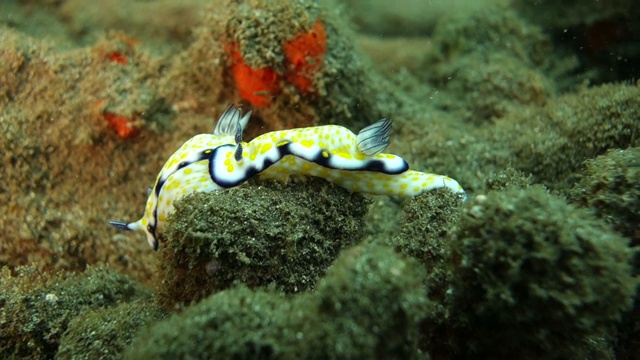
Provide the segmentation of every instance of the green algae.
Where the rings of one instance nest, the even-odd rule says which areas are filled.
[[[501,117],[523,105],[541,105],[556,92],[553,79],[545,73],[552,63],[547,56],[552,46],[549,39],[538,26],[527,23],[519,18],[515,12],[499,7],[491,7],[479,11],[471,16],[467,14],[462,16],[452,15],[437,24],[433,36],[434,46],[439,52],[427,58],[429,71],[421,75],[438,88],[450,93],[456,99],[451,102],[467,121],[482,124],[495,117]]]
[[[413,260],[397,254],[387,247],[372,245],[363,245],[344,251],[319,284],[316,293],[311,296],[316,305],[312,309],[325,328],[326,333],[322,335],[321,354],[318,358],[359,358],[398,359],[419,358],[425,355],[418,351],[419,326],[427,315],[428,301],[423,284],[425,273],[419,264]],[[314,328],[314,322],[305,322],[306,328]]]
[[[427,346],[436,354],[453,353],[460,357],[513,358],[530,359],[539,358],[613,358],[612,346],[616,335],[616,324],[623,312],[631,306],[637,283],[632,274],[630,263],[632,252],[626,247],[626,240],[610,230],[606,225],[584,210],[575,208],[548,194],[542,189],[534,187],[527,190],[511,189],[477,197],[468,204],[461,219],[459,233],[450,244],[450,261],[454,266],[446,302],[446,316],[439,325],[429,329]]]
[[[625,150],[619,149],[612,149],[600,156],[586,161],[584,171],[580,174],[581,178],[570,191],[571,202],[579,206],[591,209],[598,217],[603,219],[621,233],[632,240],[633,244],[640,246],[640,148],[634,147]]]
[[[451,270],[445,265],[448,260],[448,244],[451,240],[459,221],[462,201],[460,196],[446,189],[438,189],[420,195],[408,201],[402,209],[401,225],[398,233],[389,241],[398,251],[419,261],[427,271],[426,282],[430,284],[429,298],[440,303],[444,297],[444,293],[448,287]],[[441,286],[435,286],[437,282]]]
[[[426,303],[425,290],[422,284],[424,272],[415,261],[402,258],[387,247],[367,245],[345,250],[317,286],[317,291],[290,296],[268,290],[252,289],[242,286],[221,291],[188,308],[183,312],[155,325],[142,334],[126,354],[126,358],[236,358],[320,359],[331,358],[357,359],[362,358],[424,358],[417,348],[420,322],[426,317]]]
[[[33,268],[17,268],[17,275],[12,275],[8,268],[4,267],[0,273],[0,358],[17,358],[44,359],[53,358],[57,351],[64,333],[69,327],[70,322],[84,310],[111,307],[122,301],[130,301],[136,299],[150,299],[150,293],[139,285],[105,267],[89,267],[85,273],[53,275],[39,271]]]
[[[57,359],[121,359],[124,351],[132,342],[138,332],[148,324],[159,321],[165,317],[165,313],[149,299],[143,299],[130,302],[121,303],[111,307],[94,309],[90,308],[83,311],[70,321],[67,329],[60,340],[60,345],[55,357]]]
[[[320,179],[310,179],[304,182],[284,184],[271,181],[255,181],[250,185],[207,194],[197,193],[175,202],[175,212],[169,221],[165,235],[166,241],[160,244],[161,252],[159,301],[166,305],[195,301],[215,291],[227,288],[238,281],[251,287],[273,285],[279,290],[292,293],[314,288],[317,279],[337,256],[340,250],[357,242],[364,234],[364,219],[369,201],[360,194],[350,192]]]
[[[505,170],[491,176],[485,182],[486,191],[498,191],[512,188],[523,189],[527,189],[534,185],[532,183],[531,175],[527,176],[521,171],[517,170],[512,167],[505,168]]]
[[[512,157],[518,158],[517,169],[532,174],[534,182],[540,182],[553,188],[566,189],[577,180],[577,175],[584,161],[601,154],[612,148],[624,148],[638,145],[640,141],[640,104],[637,100],[640,95],[640,88],[631,85],[614,84],[582,89],[578,93],[565,95],[552,101],[544,107],[520,114],[513,114],[501,121],[500,126],[495,133],[495,138],[510,138],[510,147],[513,152]]]
[[[598,217],[612,225],[614,229],[629,239],[630,245],[635,249],[634,272],[637,276],[640,272],[640,228],[640,148],[612,149],[594,159],[586,161],[584,170],[581,174],[581,178],[570,191],[570,201],[579,206],[589,209]],[[616,358],[621,359],[630,359],[634,357],[634,349],[639,349],[640,321],[640,302],[637,292],[633,309],[625,313],[616,346]]]

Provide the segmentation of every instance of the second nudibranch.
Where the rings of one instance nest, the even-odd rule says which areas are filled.
[[[352,191],[375,194],[416,196],[422,192],[444,187],[465,196],[464,191],[457,181],[446,176],[409,170],[407,162],[399,156],[382,153],[390,143],[391,121],[385,118],[363,129],[356,135],[343,126],[331,125],[276,131],[263,134],[248,142],[242,142],[242,132],[249,119],[251,112],[242,115],[240,109],[230,106],[221,116],[212,134],[200,134],[185,142],[165,163],[149,193],[144,214],[140,220],[131,223],[113,221],[109,223],[120,229],[144,232],[151,247],[158,250],[158,233],[163,232],[167,217],[174,209],[173,205],[176,200],[193,192],[209,192],[238,186],[253,176],[286,181],[293,175],[314,176],[320,177]]]

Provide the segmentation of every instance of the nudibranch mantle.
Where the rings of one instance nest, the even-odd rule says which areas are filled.
[[[149,193],[144,214],[140,220],[130,223],[115,221],[109,223],[116,228],[144,232],[151,247],[158,250],[158,234],[164,231],[164,226],[176,200],[193,192],[210,192],[238,186],[255,175],[262,179],[274,179],[285,182],[292,176],[318,176],[352,191],[375,194],[414,196],[426,191],[444,187],[465,196],[464,191],[457,181],[449,177],[410,170],[406,161],[399,156],[382,153],[390,143],[391,121],[385,118],[363,129],[356,135],[346,128],[338,125],[329,125],[269,132],[259,136],[248,142],[242,141],[242,132],[249,119],[251,112],[241,115],[241,109],[230,106],[221,116],[212,134],[200,134],[185,142],[165,163]]]

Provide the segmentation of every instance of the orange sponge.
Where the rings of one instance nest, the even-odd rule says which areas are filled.
[[[271,104],[272,97],[280,92],[280,88],[277,74],[272,68],[268,67],[254,69],[247,65],[235,44],[226,47],[231,59],[232,63],[230,70],[239,93],[240,97],[256,107],[265,107]]]
[[[116,114],[108,111],[104,111],[103,114],[104,119],[114,128],[118,135],[122,138],[128,138],[136,135],[138,131],[138,128],[135,124],[135,119]]]
[[[108,54],[107,55],[107,59],[112,62],[117,64],[126,65],[127,63],[127,59],[125,55],[122,52],[118,51],[114,51]]]
[[[323,23],[317,19],[310,30],[295,37],[294,39],[284,42],[283,48],[286,59],[289,64],[289,68],[286,76],[288,81],[295,85],[301,92],[307,92],[311,90],[314,75],[322,66],[326,49],[326,34]]]

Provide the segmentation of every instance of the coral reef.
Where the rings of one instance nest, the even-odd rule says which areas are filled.
[[[12,0],[0,2],[0,165],[4,169],[0,193],[0,358],[146,358],[171,357],[521,359],[558,358],[636,359],[639,346],[638,159],[640,112],[638,7],[630,0],[576,2],[483,0],[469,4],[459,1],[212,0],[154,1],[106,0],[90,4],[79,0]],[[402,155],[414,170],[439,172],[457,179],[470,196],[466,203],[444,189],[413,198],[382,197],[371,200],[316,179],[294,179],[286,184],[253,180],[239,187],[209,194],[192,194],[179,202],[157,253],[150,250],[144,239],[113,231],[106,221],[137,217],[147,189],[170,154],[194,134],[211,132],[216,117],[233,101],[254,110],[244,141],[270,130],[334,123],[358,130],[388,115],[394,122],[390,153]]]

